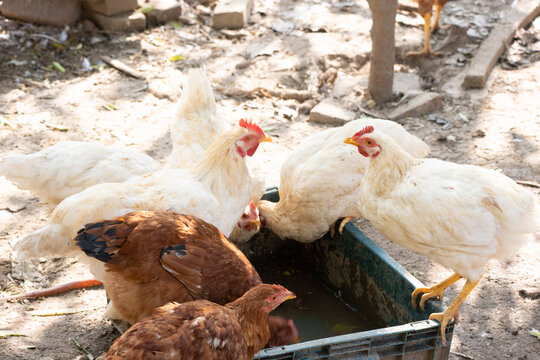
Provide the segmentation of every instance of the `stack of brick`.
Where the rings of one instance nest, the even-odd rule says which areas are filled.
[[[177,20],[182,13],[181,0],[86,0],[85,6],[86,14],[100,27],[105,30],[112,31],[127,32],[137,30],[142,30],[148,26],[163,24],[167,22]],[[138,10],[134,9],[141,8]]]
[[[84,4],[85,15],[91,19],[101,28],[105,30],[119,32],[141,31],[146,28],[146,18],[144,14],[136,10],[138,6],[137,0],[86,0]]]
[[[148,26],[157,25],[178,19],[182,12],[182,0],[82,0],[83,15],[91,20],[103,30],[119,32],[143,31]],[[67,25],[75,22],[81,14],[81,0],[4,0],[0,6],[0,11],[4,16],[40,24],[60,26]]]
[[[3,16],[44,25],[64,26],[74,22],[79,18],[81,11],[81,5],[79,0],[5,0],[1,2],[0,11]]]

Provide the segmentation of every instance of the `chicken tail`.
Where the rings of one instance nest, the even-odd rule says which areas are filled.
[[[64,235],[61,224],[50,224],[24,237],[15,244],[14,249],[17,253],[17,259],[22,260],[34,257],[50,257],[58,255],[69,255],[75,250],[69,238]]]
[[[176,121],[184,121],[186,117],[190,118],[194,116],[200,117],[202,113],[214,114],[216,111],[216,104],[211,85],[206,75],[205,68],[189,69],[184,88],[179,103],[176,115]],[[223,121],[220,119],[216,119],[216,121]]]

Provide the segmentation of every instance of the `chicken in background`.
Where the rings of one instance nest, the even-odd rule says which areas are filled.
[[[170,303],[159,308],[151,315],[133,326],[112,344],[105,358],[107,360],[151,359],[216,360],[251,360],[258,351],[262,349],[270,337],[267,319],[269,313],[286,300],[295,298],[295,294],[278,285],[261,284],[246,292],[242,297],[223,306],[204,300],[199,300],[180,304]]]
[[[440,13],[442,9],[448,0],[415,0],[418,4],[418,13],[422,16],[424,20],[424,24],[425,40],[423,49],[419,51],[412,51],[406,54],[409,56],[440,56],[445,54],[441,52],[436,52],[432,50],[430,43],[430,33],[431,31],[435,32],[439,27],[439,19]],[[432,27],[431,24],[431,15],[433,6],[435,6],[435,18]]]
[[[363,175],[369,164],[368,160],[358,156],[352,148],[342,142],[345,137],[367,125],[374,125],[395,139],[399,139],[402,147],[416,157],[425,157],[430,149],[422,140],[410,134],[400,125],[391,121],[367,118],[352,121],[340,127],[328,129],[312,135],[304,140],[295,148],[284,162],[281,168],[279,192],[280,200],[276,203],[262,200],[257,204],[263,224],[282,238],[289,238],[299,241],[309,243],[321,238],[338,219],[346,217],[358,217],[362,215],[357,206],[358,193],[363,180]]]
[[[172,301],[180,303],[200,299],[208,300],[222,305],[240,297],[249,289],[262,283],[258,273],[241,251],[233,244],[214,226],[198,218],[171,212],[137,211],[114,219],[88,224],[79,231],[75,239],[78,246],[89,256],[97,259],[105,264],[106,273],[103,281],[109,300],[107,315],[112,318],[124,320],[132,324],[151,314],[156,308]],[[292,321],[279,317],[269,317],[272,346],[285,345],[298,341],[298,332]]]
[[[153,172],[161,168],[159,163],[146,154],[132,150],[115,147],[109,147],[96,143],[73,141],[64,141],[30,155],[16,154],[10,155],[0,162],[0,176],[4,176],[20,188],[35,193],[52,208],[66,198],[96,184],[108,182],[123,182],[135,176]]]
[[[270,337],[265,347],[271,347],[287,345],[297,343],[301,340],[297,329],[292,319],[286,319],[282,317],[278,316],[268,316],[268,322]]]
[[[18,259],[59,255],[77,255],[82,253],[72,241],[79,229],[89,222],[120,216],[130,211],[143,210],[152,210],[159,211],[170,210],[199,217],[219,228],[225,235],[229,235],[237,223],[249,201],[251,180],[245,161],[245,156],[253,156],[261,142],[272,141],[257,124],[241,119],[238,126],[221,135],[215,140],[195,166],[191,169],[163,169],[153,173],[133,178],[124,183],[109,183],[95,185],[62,201],[52,213],[49,224],[18,241],[14,246]],[[103,274],[103,264],[96,261],[91,263],[91,270],[96,279],[101,281]]]
[[[407,152],[399,145],[401,140],[391,138],[376,125],[366,127],[344,141],[356,147],[361,156],[370,160],[358,193],[358,210],[385,236],[396,243],[423,255],[455,271],[450,277],[429,288],[418,288],[412,294],[412,303],[416,309],[418,295],[423,294],[419,304],[423,310],[426,299],[437,297],[442,300],[445,288],[464,277],[467,281],[460,293],[442,313],[432,313],[429,318],[440,322],[443,341],[446,345],[445,329],[449,321],[456,318],[460,306],[482,277],[484,265],[492,258],[502,259],[512,254],[538,228],[533,195],[508,177],[498,172],[477,166],[457,164],[436,159],[419,159]]]
[[[261,223],[259,215],[259,211],[254,202],[250,200],[250,204],[246,208],[240,219],[237,224],[234,228],[229,237],[229,239],[236,244],[244,243],[250,240],[252,236],[259,232]]]

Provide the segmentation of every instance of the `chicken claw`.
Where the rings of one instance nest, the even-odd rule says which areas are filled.
[[[351,216],[346,216],[341,222],[339,226],[338,231],[341,234],[343,234],[343,230],[346,224],[355,218]]]
[[[429,320],[435,320],[441,323],[441,335],[444,347],[446,344],[446,340],[445,333],[446,327],[450,320],[455,319],[456,323],[458,319],[458,311],[461,305],[470,293],[476,286],[480,280],[480,279],[475,282],[471,282],[467,280],[461,291],[458,295],[452,302],[444,311],[443,313],[434,313],[430,315]],[[458,274],[455,274],[449,278],[444,281],[450,280],[453,276]]]
[[[339,234],[341,235],[343,234],[343,230],[346,224],[355,218],[356,217],[348,216],[341,220],[338,230]],[[330,228],[330,232],[332,239],[335,235],[335,227],[339,220],[341,219],[339,219],[334,222]]]
[[[418,307],[416,301],[418,295],[423,294],[419,304],[421,309],[425,311],[425,301],[431,298],[438,297],[442,301],[444,297],[444,290],[449,286],[461,278],[459,274],[455,273],[451,275],[451,276],[430,288],[419,288],[415,289],[411,295],[412,299],[412,305],[416,311]]]
[[[454,314],[448,314],[446,310],[442,313],[434,313],[430,315],[429,319],[438,321],[441,325],[441,336],[443,344],[443,347],[447,345],[445,333],[446,327],[450,320],[457,318],[457,309]]]

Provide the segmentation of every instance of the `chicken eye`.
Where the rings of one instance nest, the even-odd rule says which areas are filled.
[[[272,300],[275,301],[276,300],[276,296],[273,296]]]
[[[370,146],[372,145],[372,141],[371,140],[367,140],[366,143],[369,147]]]
[[[251,136],[249,135],[245,137],[246,142],[247,141],[250,141],[251,140]]]

